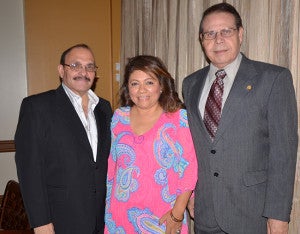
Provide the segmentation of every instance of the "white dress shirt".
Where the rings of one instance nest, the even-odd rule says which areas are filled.
[[[224,84],[224,88],[222,100],[222,110],[226,101],[232,86],[236,75],[240,65],[242,58],[242,57],[241,53],[239,53],[235,60],[230,64],[223,68],[225,70],[226,74],[225,78],[223,80]],[[204,114],[206,102],[210,91],[210,89],[213,83],[216,78],[215,74],[219,69],[216,67],[211,63],[210,65],[210,69],[207,77],[206,78],[202,93],[200,99],[199,104],[199,108],[202,118],[204,117]]]
[[[88,108],[87,117],[85,114],[82,105],[82,99],[79,95],[75,94],[72,90],[62,83],[62,85],[66,93],[74,107],[85,129],[90,144],[93,152],[93,156],[95,163],[96,161],[97,153],[98,135],[96,121],[94,114],[94,110],[99,101],[99,99],[95,93],[91,90],[88,91],[88,95],[89,99],[88,104]]]

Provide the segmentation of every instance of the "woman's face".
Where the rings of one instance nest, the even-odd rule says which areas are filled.
[[[140,70],[134,70],[129,77],[128,85],[129,93],[131,99],[136,106],[137,107],[143,109],[149,109],[157,107],[159,104],[158,100],[159,100],[161,93],[161,87],[159,81],[154,75],[150,75]]]

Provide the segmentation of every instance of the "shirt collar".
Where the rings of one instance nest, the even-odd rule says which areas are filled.
[[[82,98],[78,95],[76,94],[69,88],[63,83],[62,82],[62,87],[63,87],[73,106],[78,105],[80,102],[81,104]],[[93,111],[96,105],[97,105],[99,101],[99,97],[90,89],[88,91],[89,103],[89,107],[90,105]]]
[[[243,54],[239,53],[233,62],[229,64],[223,68],[225,70],[226,74],[226,76],[230,78],[230,79],[234,79],[236,75],[240,65],[242,59],[242,55]],[[210,64],[210,69],[208,75],[210,81],[213,82],[215,78],[215,73],[220,69],[215,66],[211,63]]]

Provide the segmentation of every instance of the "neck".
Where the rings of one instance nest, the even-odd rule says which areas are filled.
[[[131,111],[136,112],[134,113],[140,116],[144,116],[146,117],[153,116],[155,114],[160,113],[164,112],[163,111],[162,107],[159,104],[157,105],[147,109],[140,108],[136,106],[133,106],[131,109]]]
[[[158,105],[158,106],[148,109],[142,109],[135,106],[132,107],[130,113],[130,121],[131,127],[134,133],[138,135],[139,135],[143,134],[151,129],[157,121],[163,112],[162,106]]]
[[[88,115],[88,110],[89,98],[87,93],[81,96],[82,100],[82,107],[86,116]]]

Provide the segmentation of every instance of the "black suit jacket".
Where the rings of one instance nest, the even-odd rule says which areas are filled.
[[[16,153],[15,157],[18,176],[27,213],[32,227],[53,223],[57,234],[93,233],[97,230],[102,230],[104,226],[104,217],[106,186],[107,163],[110,147],[110,124],[112,112],[109,102],[101,98],[94,111],[98,130],[98,144],[97,159],[94,163],[92,150],[84,128],[74,108],[66,94],[62,86],[57,89],[25,98],[22,102],[17,130],[15,135]]]

